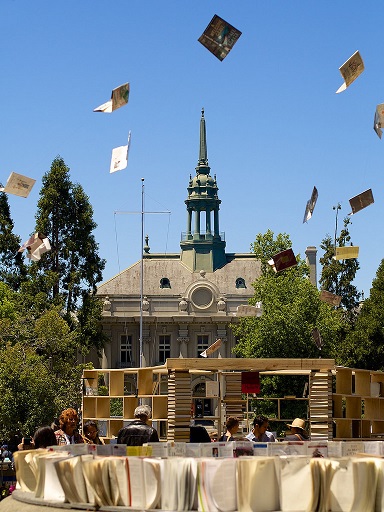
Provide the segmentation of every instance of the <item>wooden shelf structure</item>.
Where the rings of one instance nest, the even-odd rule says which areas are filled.
[[[248,410],[248,399],[241,392],[241,373],[248,371],[257,371],[262,375],[304,375],[308,377],[308,397],[257,397],[252,399],[275,402],[277,411],[273,421],[287,422],[294,418],[285,418],[282,412],[282,404],[288,400],[303,401],[307,406],[310,433],[313,440],[368,439],[384,439],[384,372],[338,367],[332,359],[256,359],[214,358],[201,359],[171,358],[162,366],[131,369],[105,369],[83,370],[83,422],[91,419],[98,420],[101,432],[107,440],[115,437],[121,428],[134,418],[134,410],[140,402],[152,406],[152,421],[163,440],[188,441],[193,398],[191,381],[198,375],[205,375],[209,381],[218,383],[210,388],[219,392],[207,395],[215,402],[214,415],[204,418],[213,421],[220,432],[228,416],[236,416],[243,419],[248,430],[254,414]],[[100,378],[106,383],[103,389],[99,386]]]

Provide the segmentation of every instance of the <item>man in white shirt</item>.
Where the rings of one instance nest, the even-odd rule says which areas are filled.
[[[253,428],[251,432],[245,438],[253,442],[275,442],[276,440],[272,432],[268,431],[269,421],[267,417],[261,415],[255,417],[253,421]]]

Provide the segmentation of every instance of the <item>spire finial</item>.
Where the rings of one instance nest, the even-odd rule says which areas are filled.
[[[207,150],[206,137],[206,128],[204,114],[204,106],[201,111],[200,130],[200,144],[199,157],[198,166],[208,166]]]

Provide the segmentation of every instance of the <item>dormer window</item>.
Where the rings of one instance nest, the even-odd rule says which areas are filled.
[[[246,288],[246,284],[244,278],[238,277],[236,280],[236,288]]]
[[[170,280],[168,278],[164,277],[160,279],[160,288],[171,288]]]

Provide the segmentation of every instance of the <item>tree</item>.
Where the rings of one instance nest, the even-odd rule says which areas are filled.
[[[10,286],[15,290],[19,289],[21,282],[25,279],[26,273],[26,268],[21,257],[18,257],[18,250],[21,244],[20,238],[13,233],[14,224],[10,214],[10,209],[8,201],[7,194],[0,192],[0,280]]]
[[[383,308],[384,298],[384,258],[378,268],[375,279],[373,280],[369,298],[365,299],[362,305],[353,328],[347,335],[345,342],[341,348],[340,352],[340,356],[344,365],[353,367],[380,370],[384,370],[384,312]]]
[[[359,264],[357,259],[336,260],[332,258],[335,254],[335,244],[330,235],[326,235],[322,242],[320,247],[324,250],[324,255],[320,258],[320,262],[322,269],[320,281],[321,289],[329,291],[342,297],[341,304],[349,314],[350,320],[353,320],[359,303],[360,294],[352,283],[359,268]],[[350,243],[351,237],[349,232],[350,218],[344,218],[344,226],[336,240],[336,247],[343,247]]]
[[[88,198],[79,184],[74,184],[70,181],[69,170],[62,158],[58,157],[52,162],[50,170],[44,175],[36,217],[36,231],[42,232],[50,239],[52,248],[36,265],[39,272],[45,274],[50,273],[55,279],[51,291],[52,298],[63,297],[65,301],[65,309],[70,322],[70,313],[75,310],[84,290],[95,292],[97,283],[101,281],[105,262],[97,254],[98,246],[93,235],[96,225],[93,219],[93,211]]]
[[[276,273],[265,264],[263,273],[253,284],[255,291],[250,303],[262,302],[263,312],[262,317],[242,318],[231,326],[238,341],[235,348],[235,354],[242,357],[269,358],[316,358],[320,356],[333,357],[339,336],[343,328],[343,322],[341,313],[320,300],[318,291],[308,278],[308,266],[298,258],[298,266]],[[261,384],[261,395],[272,397],[287,395],[302,396],[306,378],[274,376],[275,377],[263,377]],[[290,247],[291,243],[288,234],[279,234],[274,241],[273,233],[269,229],[265,235],[259,233],[253,246],[255,254],[265,263],[275,253]],[[272,415],[273,402],[266,401],[255,405],[259,414]],[[288,417],[302,416],[303,412],[300,407],[301,403],[293,401]],[[318,329],[322,337],[323,345],[320,352],[314,342],[312,334],[314,329]]]

